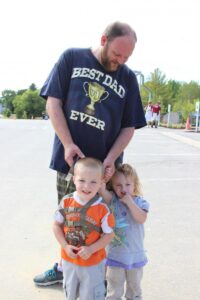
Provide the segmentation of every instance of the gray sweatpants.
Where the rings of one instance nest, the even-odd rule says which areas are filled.
[[[104,283],[105,277],[105,262],[103,261],[98,264],[93,266],[89,266],[85,267],[76,265],[65,260],[62,260],[63,274],[64,277],[63,282],[63,286],[65,294],[67,300],[75,300],[79,298],[81,300],[104,300],[105,298],[104,293],[105,295],[105,287]]]

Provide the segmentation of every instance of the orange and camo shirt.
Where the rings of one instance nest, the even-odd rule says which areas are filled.
[[[85,218],[87,222],[92,224],[102,229],[102,233],[101,233],[96,231],[95,229],[90,232],[81,232],[82,237],[86,246],[95,243],[100,237],[103,232],[105,234],[112,233],[115,225],[114,217],[109,208],[107,204],[103,201],[100,196],[91,206],[86,209]],[[66,219],[69,221],[80,221],[80,213],[81,212],[77,211],[66,213],[65,218],[60,210],[70,207],[71,208],[80,208],[84,206],[84,204],[78,196],[76,192],[72,193],[74,194],[67,195],[64,197],[59,205],[58,209],[55,214],[55,221],[61,224],[64,224],[63,228],[65,236],[72,233],[76,235],[77,228],[73,227],[67,227],[65,223]],[[61,247],[61,257],[65,260],[78,265],[83,266],[87,266],[96,265],[106,257],[105,249],[101,249],[91,255],[89,259],[85,260],[78,256],[74,259],[68,256],[66,252]]]

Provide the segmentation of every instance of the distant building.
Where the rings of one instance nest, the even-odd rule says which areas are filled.
[[[169,113],[168,113],[163,116],[162,117],[162,123],[163,123],[167,124],[169,119],[169,123],[173,124],[177,124],[181,123],[182,119],[181,113],[177,112],[170,112],[170,116],[169,118],[168,114],[169,116]]]

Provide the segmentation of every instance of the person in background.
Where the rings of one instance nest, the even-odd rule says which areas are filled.
[[[150,127],[151,126],[152,114],[152,101],[148,101],[148,103],[144,109],[145,111],[145,116],[147,124],[147,127]]]
[[[157,128],[160,121],[160,111],[161,109],[160,102],[158,102],[152,106],[152,120],[151,125],[152,129],[154,125],[155,128]]]
[[[74,188],[69,171],[74,162],[78,158],[89,157],[93,157],[103,162],[105,173],[105,178],[108,180],[115,170],[115,165],[122,161],[123,153],[133,136],[136,129],[146,126],[145,118],[137,80],[135,74],[126,64],[133,52],[137,41],[137,37],[135,32],[128,24],[120,22],[114,22],[106,27],[100,39],[100,45],[96,48],[72,48],[65,50],[55,65],[41,90],[40,95],[47,100],[47,112],[54,128],[55,134],[52,157],[50,167],[57,172],[57,180],[58,202],[60,202],[64,195],[70,193]],[[44,286],[62,282],[62,264],[55,263],[52,269],[50,269],[34,277],[35,284]]]
[[[143,274],[143,267],[147,264],[147,259],[143,244],[144,236],[144,224],[146,220],[149,209],[149,204],[142,196],[139,178],[135,169],[128,164],[122,164],[117,167],[116,170],[109,183],[109,189],[106,189],[105,183],[101,188],[99,193],[110,206],[115,218],[116,224],[114,230],[115,236],[107,248],[107,256],[106,263],[107,269],[106,273],[107,285],[107,293],[106,300],[111,300],[122,299],[124,294],[125,299],[140,300],[142,299],[142,295],[141,282]]]

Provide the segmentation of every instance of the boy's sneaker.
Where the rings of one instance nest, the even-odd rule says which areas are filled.
[[[57,270],[58,263],[56,263],[53,267],[53,268],[41,274],[34,277],[33,281],[34,281],[36,285],[42,286],[46,286],[51,285],[58,283],[62,283],[63,281],[63,274],[62,272]]]

